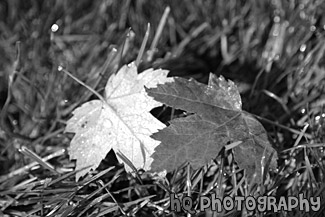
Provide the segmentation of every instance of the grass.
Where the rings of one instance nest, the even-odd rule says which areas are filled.
[[[221,196],[275,195],[275,197],[304,194],[309,196],[324,196],[324,152],[325,128],[324,95],[325,73],[324,69],[325,27],[323,12],[325,5],[322,1],[243,1],[227,0],[213,1],[185,0],[181,3],[174,1],[151,1],[145,0],[101,1],[13,1],[5,0],[0,2],[0,96],[1,116],[0,141],[0,216],[119,216],[123,215],[148,216],[186,216],[186,212],[174,213],[169,210],[169,194],[174,193],[180,196],[190,195],[194,198],[215,193]],[[112,161],[114,154],[110,153],[99,168],[83,180],[74,181],[74,163],[70,161],[67,152],[71,136],[63,133],[66,122],[74,108],[96,96],[62,72],[57,70],[60,65],[91,87],[101,93],[109,76],[124,64],[137,59],[149,22],[151,27],[147,46],[143,53],[139,71],[152,67],[170,69],[170,76],[192,77],[203,83],[207,82],[209,72],[234,80],[240,88],[244,109],[257,117],[267,130],[270,140],[279,153],[279,168],[275,171],[269,170],[266,158],[262,183],[255,183],[245,178],[243,172],[237,168],[231,152],[222,154],[205,167],[195,172],[185,165],[166,177],[141,171],[136,176],[126,173],[122,166]],[[324,203],[321,199],[321,211],[308,213],[299,210],[261,213],[245,210],[241,212],[221,212],[218,216],[323,216]],[[152,112],[166,124],[178,112],[167,108],[163,112],[157,108]],[[170,11],[160,34],[154,39],[167,5]],[[217,216],[210,210],[196,216]]]

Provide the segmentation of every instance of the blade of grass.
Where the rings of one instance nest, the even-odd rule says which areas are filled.
[[[59,174],[59,172],[55,170],[55,168],[49,163],[43,160],[41,160],[43,159],[31,150],[26,147],[27,146],[22,146],[19,150],[21,153],[33,160],[39,163],[39,165],[40,165],[49,170],[53,173],[55,174]]]
[[[150,23],[147,24],[147,29],[143,40],[141,46],[137,57],[135,62],[136,66],[139,66],[140,63],[143,55],[144,53],[145,48],[147,44],[150,32]]]
[[[157,30],[152,43],[150,47],[150,51],[149,49],[148,54],[147,61],[150,62],[151,62],[157,46],[157,44],[162,32],[165,25],[170,11],[170,8],[171,7],[167,6],[164,11],[163,15],[160,20]]]
[[[28,170],[37,165],[38,165],[38,162],[33,162],[29,164],[8,174],[6,175],[0,176],[0,183],[13,177],[20,174],[24,173]],[[54,158],[64,155],[66,152],[66,150],[65,149],[61,149],[57,151],[43,158],[42,157],[42,161],[48,161]]]

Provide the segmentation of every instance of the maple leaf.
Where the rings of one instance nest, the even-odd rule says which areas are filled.
[[[175,82],[159,85],[155,88],[147,89],[148,95],[154,97],[154,99],[175,108],[187,111],[190,115],[184,118],[180,118],[172,120],[169,126],[153,134],[152,138],[162,142],[155,150],[153,157],[152,170],[157,171],[164,170],[171,171],[185,162],[189,162],[195,170],[204,165],[217,156],[221,149],[228,143],[242,141],[242,143],[234,148],[234,155],[240,167],[246,169],[249,176],[253,175],[255,171],[258,179],[260,178],[261,170],[261,163],[264,153],[267,160],[274,150],[268,141],[266,133],[262,125],[247,113],[242,111],[242,105],[240,95],[238,89],[232,81],[227,81],[222,77],[217,78],[214,74],[210,74],[209,83],[207,86],[192,79],[188,80],[181,78],[175,78]],[[270,166],[276,168],[276,154],[274,154]]]
[[[125,156],[138,168],[149,169],[152,161],[151,156],[159,142],[149,136],[166,126],[151,115],[150,110],[161,105],[161,103],[148,96],[143,86],[153,88],[160,84],[173,81],[173,78],[167,78],[168,71],[149,69],[137,75],[137,69],[134,63],[122,67],[116,75],[112,75],[108,81],[105,90],[105,102],[99,100],[95,100],[85,103],[80,107],[74,110],[72,118],[67,123],[65,131],[75,133],[70,145],[69,153],[71,159],[77,159],[76,170],[85,169],[75,175],[77,179],[85,174],[91,169],[95,169],[111,149],[120,152]],[[83,168],[88,167],[88,169]]]

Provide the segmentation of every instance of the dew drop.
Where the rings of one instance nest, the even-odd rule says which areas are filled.
[[[38,39],[39,35],[38,31],[33,31],[31,37],[36,39],[37,37]]]
[[[109,129],[110,128],[112,127],[112,123],[109,119],[105,119],[103,124],[105,128]]]
[[[298,55],[298,59],[302,61],[304,59],[304,55],[303,54],[299,54],[301,55]]]
[[[84,121],[81,125],[81,128],[86,128],[88,123],[86,120],[85,123]]]
[[[288,31],[289,33],[293,33],[295,30],[296,29],[292,26],[290,27],[289,27]],[[324,27],[325,27],[325,26],[324,25]]]
[[[315,119],[316,123],[317,122],[320,120],[320,116],[316,116]]]
[[[63,69],[63,67],[62,66],[58,66],[58,71],[62,71]]]
[[[51,27],[51,31],[54,33],[58,31],[59,27],[59,25],[55,24],[54,23]]]
[[[314,32],[316,29],[317,28],[313,25],[310,27],[310,31]]]
[[[302,110],[301,108],[301,112],[303,115],[306,111],[307,110],[303,108]]]
[[[306,15],[304,11],[301,11],[300,14],[299,14],[301,19],[305,19],[306,17]]]
[[[300,47],[300,51],[303,52],[306,50],[306,44],[302,44]]]
[[[275,16],[273,19],[273,20],[275,23],[279,23],[280,21],[280,17],[279,16]]]
[[[295,27],[291,26],[288,28],[288,32],[291,33],[293,33],[295,31]]]
[[[64,106],[70,101],[66,99],[60,101],[60,106]]]
[[[275,30],[274,30],[272,35],[274,36],[278,36],[279,34],[279,30],[277,29]]]

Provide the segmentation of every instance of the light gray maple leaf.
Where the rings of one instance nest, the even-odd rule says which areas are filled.
[[[144,87],[153,88],[160,84],[167,82],[172,82],[173,78],[167,78],[168,71],[148,69],[140,74],[137,73],[137,69],[134,63],[122,67],[117,74],[110,77],[105,89],[105,102],[99,100],[95,100],[85,103],[80,107],[74,110],[72,118],[67,123],[65,131],[75,133],[70,145],[69,153],[71,159],[76,159],[76,170],[90,167],[77,173],[76,178],[83,176],[91,169],[95,169],[111,149],[115,151],[120,152],[130,160],[136,168],[140,168],[149,169],[153,160],[151,156],[159,142],[151,138],[151,134],[166,126],[150,114],[150,110],[163,104],[156,101],[147,95]]]

